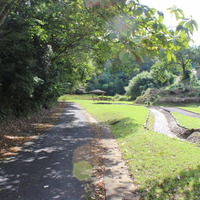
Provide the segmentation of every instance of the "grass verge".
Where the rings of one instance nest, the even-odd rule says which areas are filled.
[[[90,101],[84,100],[74,100],[78,103],[90,113],[98,120],[103,123],[110,125],[113,133],[119,145],[124,157],[127,161],[130,170],[134,178],[134,180],[138,185],[139,190],[143,195],[145,199],[158,199],[163,200],[172,199],[176,200],[191,199],[199,199],[200,195],[200,149],[193,144],[180,140],[168,137],[164,135],[149,131],[143,128],[143,124],[145,121],[149,111],[145,108],[140,106],[118,105],[96,104]]]
[[[78,100],[78,101],[81,100],[91,100],[91,102],[94,96],[96,98],[100,96],[96,95],[86,94],[84,95],[64,95],[59,98],[58,101],[69,101],[67,102]],[[113,103],[116,104],[133,104],[133,102],[131,101],[116,101],[118,100],[110,101],[101,100],[99,101],[95,100],[94,103],[98,103],[113,104]],[[111,96],[106,96],[112,98],[113,100],[113,97]]]
[[[200,115],[200,107],[196,105],[197,106],[192,105],[194,106],[189,107],[191,106],[183,107],[179,107],[181,108],[192,112],[199,113]]]
[[[196,129],[200,128],[200,119],[198,118],[191,117],[182,115],[181,114],[176,112],[172,112],[173,115],[176,119],[178,123],[182,126],[190,129],[194,128],[198,128]]]

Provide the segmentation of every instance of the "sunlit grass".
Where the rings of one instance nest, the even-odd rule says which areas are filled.
[[[95,98],[99,98],[99,96],[98,95],[86,94],[84,95],[64,95],[58,98],[58,101],[63,101],[68,102],[66,101],[70,102],[76,100],[89,100],[94,103],[98,103],[113,104],[113,103],[118,104],[133,104],[133,102],[131,101],[119,101],[113,100],[115,101],[111,100],[110,101],[108,100],[99,100],[101,101],[95,100],[93,102],[93,97]],[[113,97],[109,96],[106,97],[113,99]]]
[[[85,95],[64,95],[58,98],[60,99],[57,100],[61,101],[65,101],[78,100],[92,100],[92,95],[91,94],[87,94]]]
[[[85,100],[86,101],[74,100],[78,103],[90,113],[99,121],[106,124],[109,124],[123,154],[124,159],[126,159],[130,170],[133,176],[134,180],[138,185],[140,192],[144,195],[144,199],[158,199],[162,200],[173,199],[177,200],[182,199],[198,199],[200,196],[199,190],[200,186],[200,148],[196,147],[195,145],[185,141],[167,137],[167,136],[144,129],[143,125],[148,115],[148,110],[144,107],[140,106],[122,105],[93,104],[93,102]]]
[[[192,129],[193,128],[200,128],[200,119],[198,118],[191,117],[182,115],[180,113],[172,112],[173,115],[176,119],[179,124],[184,127]]]
[[[199,113],[200,115],[200,106],[199,105],[197,106],[198,105],[194,106],[180,107],[181,108],[192,112]]]

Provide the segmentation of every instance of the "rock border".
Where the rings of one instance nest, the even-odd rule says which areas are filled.
[[[160,111],[164,113],[169,123],[170,130],[175,134],[181,138],[186,139],[190,136],[195,132],[200,132],[200,129],[189,129],[185,127],[180,125],[175,118],[171,113],[171,112],[165,109],[166,108],[158,107],[163,111]],[[175,132],[178,131],[178,134]]]
[[[162,113],[166,117],[168,124],[168,126],[171,132],[176,136],[181,139],[185,139],[187,141],[197,144],[197,146],[200,146],[200,129],[189,129],[180,125],[175,118],[171,113],[170,111],[162,107],[158,106],[156,107],[147,107],[149,111],[149,113],[151,112],[150,109],[152,108],[157,110]],[[148,129],[148,122],[150,114],[149,114],[144,124],[144,128]],[[193,113],[192,111],[191,113]]]

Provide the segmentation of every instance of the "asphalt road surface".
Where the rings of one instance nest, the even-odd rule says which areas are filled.
[[[55,126],[50,129],[47,134],[28,144],[16,155],[7,160],[0,163],[0,200],[52,200],[56,199],[61,200],[82,200],[88,191],[84,189],[90,181],[90,170],[92,166],[92,155],[90,155],[90,142],[94,136],[94,133],[91,129],[84,115],[79,107],[72,103],[66,103],[66,107],[65,111],[58,120]]]
[[[174,107],[163,107],[163,109],[168,110],[170,112],[176,112],[186,116],[197,118],[200,118],[200,114],[185,110],[180,108]]]

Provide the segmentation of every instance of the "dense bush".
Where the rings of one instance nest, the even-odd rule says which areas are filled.
[[[200,101],[200,81],[198,80],[193,80],[189,81],[181,81],[165,88],[155,89],[156,88],[150,89],[150,88],[146,90],[146,92],[142,95],[136,98],[135,103],[142,104],[152,105],[153,104],[169,104],[167,103],[174,104],[182,104],[195,103],[199,103]]]
[[[155,88],[156,86],[155,82],[154,84],[154,79],[152,78],[151,73],[144,71],[136,76],[131,80],[129,81],[129,85],[125,88],[126,92],[126,95],[134,99],[139,96],[149,88]]]
[[[166,86],[172,84],[174,81],[175,75],[173,75],[173,69],[170,69],[169,71],[168,67],[169,67],[167,63],[159,60],[155,62],[155,63],[151,68],[151,74],[153,78],[155,83],[160,86]]]
[[[130,99],[130,98],[124,95],[116,94],[114,97],[115,100],[120,101],[129,101]]]
[[[32,0],[28,1],[18,1],[8,15],[6,15],[4,20],[0,22],[0,111],[0,119],[10,116],[17,116],[26,115],[43,108],[49,108],[56,102],[58,97],[64,93],[70,93],[75,90],[80,83],[85,80],[92,68],[87,66],[88,57],[86,56],[88,52],[88,47],[81,51],[76,49],[79,44],[85,37],[89,38],[92,33],[93,29],[91,24],[91,29],[87,32],[81,33],[92,21],[82,12],[78,13],[78,20],[75,17],[68,18],[69,15],[76,15],[80,8],[77,1],[77,3],[63,1],[43,0],[37,1]],[[79,19],[82,23],[77,23]],[[12,2],[7,0],[8,4]],[[97,44],[98,40],[93,43]]]
[[[193,97],[200,96],[200,81],[198,80],[189,80],[185,81],[181,81],[177,83],[170,85],[172,86],[167,87],[168,90],[175,93],[180,96],[184,97],[188,96],[186,97]]]
[[[159,99],[160,98],[159,94],[160,90],[158,89],[152,88],[148,88],[143,95],[140,96],[135,99],[137,100],[133,101],[137,104],[141,104],[152,105],[156,103]]]
[[[42,108],[47,108],[51,106],[57,99],[60,94],[61,90],[60,84],[61,78],[60,74],[62,70],[55,64],[50,64],[49,51],[48,46],[43,43],[40,38],[35,35],[33,38],[30,36],[28,26],[22,19],[14,20],[12,18],[5,22],[4,28],[9,30],[12,32],[9,35],[1,39],[0,42],[1,47],[0,50],[0,103],[0,113],[2,113],[2,117],[8,115],[12,115],[16,116],[25,115]],[[15,26],[7,27],[11,23],[15,23]]]

